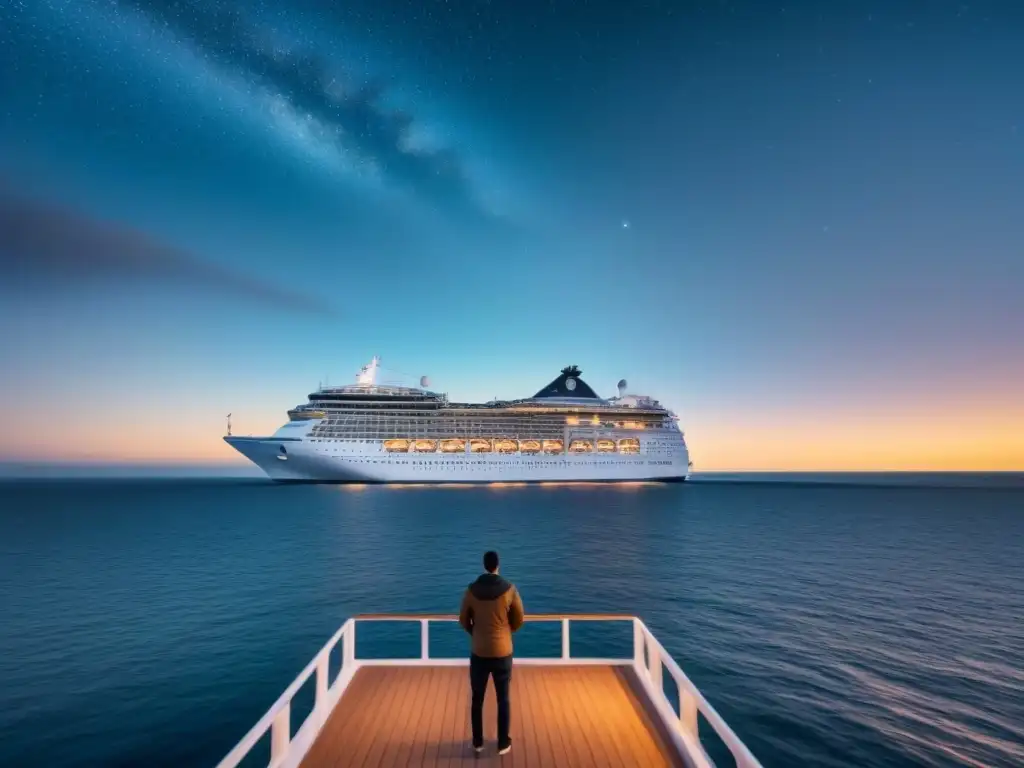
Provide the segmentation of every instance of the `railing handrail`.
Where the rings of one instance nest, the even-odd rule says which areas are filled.
[[[737,768],[760,768],[760,763],[744,743],[708,701],[641,619],[635,620],[645,637],[646,641],[654,646],[660,663],[666,667],[676,682],[680,697],[680,720],[685,719],[684,702],[684,692],[695,700],[696,708],[705,718],[736,760]],[[696,723],[694,719],[692,735],[699,741],[699,736],[696,730]],[[661,675],[656,675],[659,685]],[[664,696],[663,688],[659,692]]]
[[[349,618],[341,626],[271,706],[267,711],[228,754],[218,764],[218,768],[224,768],[237,765],[271,727],[281,712],[290,707],[292,698],[316,670],[322,659],[329,654],[346,634],[350,634],[355,622]]]
[[[629,614],[607,613],[555,613],[547,614],[527,613],[524,618],[526,622],[548,622],[564,620],[579,621],[632,621],[637,619],[636,615]],[[458,614],[408,613],[365,613],[352,616],[352,621],[413,621],[420,620],[453,622],[459,619]]]

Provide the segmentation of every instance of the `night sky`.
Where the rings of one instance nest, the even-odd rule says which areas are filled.
[[[320,380],[347,382],[374,353],[382,356],[386,379],[411,384],[423,374],[454,399],[529,396],[571,363],[600,394],[611,395],[619,377],[680,412],[697,469],[1024,469],[1024,5],[1018,1],[625,2],[473,0],[3,0],[0,7],[0,459],[193,462],[241,460],[220,439],[229,410],[238,434],[271,432]]]

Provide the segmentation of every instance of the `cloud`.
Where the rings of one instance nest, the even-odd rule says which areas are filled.
[[[15,290],[37,288],[75,288],[90,283],[121,283],[142,279],[156,284],[171,281],[191,288],[202,289],[259,303],[279,310],[334,315],[335,311],[323,301],[202,260],[183,250],[157,241],[144,233],[112,222],[95,220],[64,208],[18,195],[0,186],[0,284]]]
[[[270,30],[247,17],[239,5],[201,0],[117,0],[138,10],[157,26],[169,28],[179,41],[201,55],[210,65],[248,82],[247,90],[265,110],[271,125],[283,139],[302,147],[312,159],[323,160],[328,153],[341,166],[359,176],[410,191],[427,203],[445,208],[483,209],[460,156],[455,150],[428,145],[420,139],[430,132],[410,113],[386,105],[386,89],[380,82],[359,82],[324,56],[289,46],[273,36]]]

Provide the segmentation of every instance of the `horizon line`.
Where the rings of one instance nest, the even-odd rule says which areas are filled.
[[[41,471],[69,470],[78,472],[92,470],[102,474],[112,471],[125,470],[135,473],[156,470],[221,472],[228,476],[249,475],[263,477],[264,473],[257,467],[247,462],[223,461],[153,460],[129,460],[121,461],[81,459],[75,460],[52,460],[0,458],[0,477],[11,477],[10,470]],[[732,475],[874,475],[1005,475],[1024,474],[1024,466],[1013,469],[998,469],[862,468],[849,469],[835,468],[826,469],[794,468],[752,469],[746,468],[715,468],[691,471],[691,476]]]

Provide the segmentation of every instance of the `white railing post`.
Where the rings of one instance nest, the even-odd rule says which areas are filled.
[[[357,624],[356,620],[352,620],[344,637],[343,655],[342,668],[349,667],[354,662],[355,658],[356,628]]]
[[[273,720],[271,731],[271,766],[279,765],[286,755],[288,751],[290,739],[290,702],[286,702]]]
[[[561,641],[562,649],[562,659],[570,659],[570,624],[568,619],[562,619],[561,623],[562,627]]]
[[[655,689],[660,695],[664,696],[664,690],[662,676],[662,663],[659,650],[652,637],[649,636],[647,645],[648,661],[648,672],[650,680],[654,685]]]
[[[644,663],[644,642],[645,644],[644,630],[639,619],[634,617],[633,622],[633,648],[634,666],[641,667]]]
[[[699,740],[698,723],[698,703],[696,697],[692,692],[683,688],[677,679],[676,683],[679,688],[680,706],[680,721],[682,728],[694,738]]]
[[[317,661],[315,686],[315,696],[314,711],[320,711],[326,704],[327,695],[328,689],[329,657],[329,652],[321,654]]]
[[[421,629],[421,659],[425,660],[429,659],[429,619],[420,619]]]

